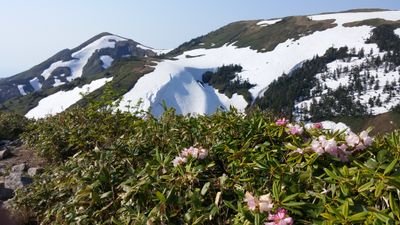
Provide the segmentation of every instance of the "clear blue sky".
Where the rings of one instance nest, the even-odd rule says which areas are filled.
[[[295,15],[311,14],[359,8],[377,8],[400,9],[400,0],[256,0],[203,0],[199,1],[191,0],[38,0],[0,0],[0,77],[12,75],[30,68],[65,48],[73,48],[93,36],[101,32],[106,31],[133,39],[146,45],[156,48],[172,48],[188,40],[216,29],[230,22],[248,19],[262,19]]]

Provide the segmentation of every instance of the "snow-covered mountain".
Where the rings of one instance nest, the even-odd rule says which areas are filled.
[[[11,77],[0,80],[0,103],[12,98],[64,85],[78,78],[86,78],[105,70],[110,67],[113,62],[126,57],[140,57],[155,56],[157,53],[150,48],[142,45],[132,40],[108,33],[102,33],[87,41],[81,45],[73,49],[65,49],[56,54],[44,62],[26,71]]]
[[[400,21],[400,11],[381,11],[379,12],[355,12],[298,17],[258,21],[247,21],[231,24],[207,35],[191,41],[172,52],[176,54],[173,60],[165,60],[157,64],[154,71],[140,79],[133,89],[124,95],[125,100],[135,102],[142,98],[144,108],[151,107],[154,114],[159,115],[162,111],[162,101],[166,101],[167,105],[176,108],[178,113],[211,113],[220,108],[228,108],[232,106],[243,110],[249,105],[241,95],[234,94],[230,99],[211,87],[197,82],[202,80],[202,74],[206,71],[215,69],[224,65],[233,64],[240,64],[244,69],[237,75],[255,85],[249,90],[254,100],[262,95],[268,85],[283,74],[291,71],[304,61],[312,58],[317,55],[322,55],[331,47],[345,47],[354,48],[358,51],[363,48],[365,52],[373,51],[378,54],[380,50],[377,45],[373,43],[367,44],[366,41],[370,36],[374,26],[351,24],[357,22],[378,18],[388,22]],[[220,41],[222,36],[225,41]]]
[[[369,98],[380,98],[383,102],[388,98],[384,90],[384,85],[400,78],[398,71],[400,65],[382,58],[388,52],[395,53],[394,49],[388,50],[383,49],[379,41],[370,41],[374,28],[385,26],[390,26],[394,35],[398,38],[400,25],[400,11],[369,11],[358,10],[346,12],[306,16],[299,16],[273,19],[235,22],[210,33],[185,43],[161,57],[154,58],[156,51],[134,42],[130,46],[136,51],[129,54],[141,57],[148,56],[144,63],[135,64],[131,60],[121,61],[124,55],[102,54],[103,50],[97,49],[112,49],[125,39],[112,35],[104,35],[90,43],[96,43],[96,48],[87,43],[85,47],[69,53],[70,58],[66,60],[52,60],[44,66],[40,72],[26,79],[24,83],[15,82],[11,86],[21,94],[29,93],[47,86],[58,86],[80,77],[93,75],[104,69],[107,76],[99,76],[86,83],[84,87],[71,87],[66,90],[60,90],[42,97],[24,112],[30,117],[41,117],[63,111],[81,98],[74,98],[67,104],[59,103],[88,87],[101,89],[104,82],[111,81],[116,88],[123,83],[115,78],[123,65],[132,70],[138,67],[143,68],[142,73],[131,82],[129,89],[124,90],[121,110],[128,104],[134,104],[139,101],[143,101],[142,107],[146,109],[150,107],[153,114],[160,115],[163,111],[163,104],[175,108],[179,114],[189,113],[210,114],[219,109],[228,109],[231,105],[241,110],[256,105],[267,109],[272,104],[267,100],[275,98],[271,90],[279,89],[286,93],[296,93],[287,86],[277,88],[273,86],[278,78],[294,76],[312,65],[317,55],[324,59],[319,67],[307,78],[312,86],[306,88],[307,92],[315,95],[296,96],[288,102],[282,102],[281,107],[296,111],[298,116],[307,115],[311,102],[322,98],[323,93],[330,93],[351,84],[353,66],[360,66],[359,76],[372,76],[380,82],[381,88],[377,89],[367,85],[356,96],[355,100],[367,107],[367,111],[376,114],[385,112],[400,102],[396,91],[391,92],[390,103],[379,106],[369,104]],[[213,83],[203,78],[206,72],[211,70],[210,76],[218,76],[220,68],[227,65],[241,65],[241,70],[233,73],[230,78]],[[82,65],[91,61],[87,56],[97,52],[97,68],[85,73],[86,69],[91,67]],[[335,51],[346,46],[346,56],[331,60],[326,52]],[[366,65],[378,56],[385,62],[377,66]],[[242,88],[246,86],[247,90],[236,91],[231,88],[240,86]],[[112,61],[121,63],[117,66],[110,66]],[[354,55],[362,50],[364,55]],[[350,96],[356,92],[349,92]]]

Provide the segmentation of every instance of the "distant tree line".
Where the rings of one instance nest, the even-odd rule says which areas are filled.
[[[255,104],[262,109],[267,109],[273,112],[285,115],[291,118],[295,103],[295,102],[311,97],[311,91],[317,84],[316,74],[323,72],[327,70],[327,64],[338,59],[349,57],[348,48],[346,47],[339,48],[329,48],[323,56],[315,56],[313,59],[303,62],[302,66],[296,69],[289,74],[284,74],[270,84],[264,93],[263,97],[256,99]]]
[[[252,97],[249,89],[256,85],[250,83],[248,80],[244,80],[238,73],[242,72],[242,66],[236,65],[230,64],[232,65],[225,65],[221,67],[217,68],[215,72],[208,71],[203,74],[202,79],[203,82],[209,84],[220,92],[231,98],[233,94],[237,94],[242,95],[247,102],[250,103],[252,102]]]

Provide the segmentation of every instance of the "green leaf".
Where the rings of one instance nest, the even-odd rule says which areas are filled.
[[[396,216],[399,220],[400,218],[400,214],[399,205],[397,204],[395,199],[394,198],[392,193],[389,193],[389,205],[392,210],[392,211]]]
[[[389,173],[393,170],[396,165],[398,161],[397,159],[394,159],[386,168],[384,172],[384,176],[385,175]]]
[[[347,218],[349,214],[349,204],[346,200],[342,206],[342,215],[345,217],[343,218]]]
[[[362,212],[354,214],[348,217],[349,220],[353,222],[358,221],[364,221],[366,218],[368,214],[368,212],[366,211],[364,212]]]
[[[383,181],[379,181],[377,185],[376,186],[375,193],[375,197],[380,197],[385,186]]]
[[[112,191],[109,191],[104,193],[99,197],[102,199],[106,198],[110,196],[112,196],[113,191],[112,193]]]
[[[280,189],[281,189],[279,181],[274,181],[273,183],[272,192],[274,199],[278,200],[280,195]]]
[[[207,192],[210,186],[210,182],[208,182],[204,184],[201,190],[201,195],[203,195],[204,196]]]
[[[256,225],[260,225],[261,224],[260,219],[260,214],[258,213],[257,212],[254,216],[254,224]]]
[[[306,204],[305,202],[290,202],[286,203],[282,203],[282,205],[290,207],[293,207],[302,206]]]
[[[293,199],[299,195],[299,193],[295,193],[297,194],[293,194],[285,197],[282,201],[282,203],[288,202],[289,201]]]
[[[376,217],[378,219],[383,222],[387,223],[391,220],[390,216],[387,215],[383,213],[379,212],[374,212],[374,214]]]
[[[324,168],[325,173],[330,177],[336,180],[339,179],[338,175],[337,175],[328,169],[326,168]]]
[[[388,154],[387,150],[382,150],[378,152],[377,157],[377,161],[381,163],[386,162],[384,161],[388,158],[387,155]]]
[[[166,199],[164,195],[164,194],[158,191],[156,193],[156,197],[163,203],[167,202],[166,201]]]
[[[237,211],[237,208],[233,205],[231,201],[229,201],[223,200],[223,204],[227,206],[229,208],[235,210],[233,211]]]
[[[370,181],[364,184],[358,188],[358,192],[363,192],[367,190],[371,190],[369,189],[373,186],[371,185],[374,185],[374,181],[372,180],[371,180]]]

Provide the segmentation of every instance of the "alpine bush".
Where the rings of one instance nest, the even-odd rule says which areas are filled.
[[[20,134],[24,132],[25,131],[28,124],[29,124],[29,120],[23,116],[22,116],[18,114],[7,112],[0,112],[0,140],[13,140],[18,138]]]
[[[399,147],[400,133],[396,132],[384,137],[371,138],[366,130],[358,134],[347,131],[333,131],[324,129],[320,123],[305,127],[301,124],[291,123],[284,119],[274,120],[271,116],[256,111],[249,114],[240,113],[232,109],[228,112],[218,112],[210,116],[186,116],[176,115],[173,110],[168,110],[159,119],[143,112],[129,113],[116,112],[104,106],[106,110],[92,109],[77,109],[37,121],[25,135],[29,143],[41,153],[58,162],[50,168],[28,188],[17,193],[14,207],[32,209],[40,224],[267,224],[398,224],[400,220],[400,182]]]

